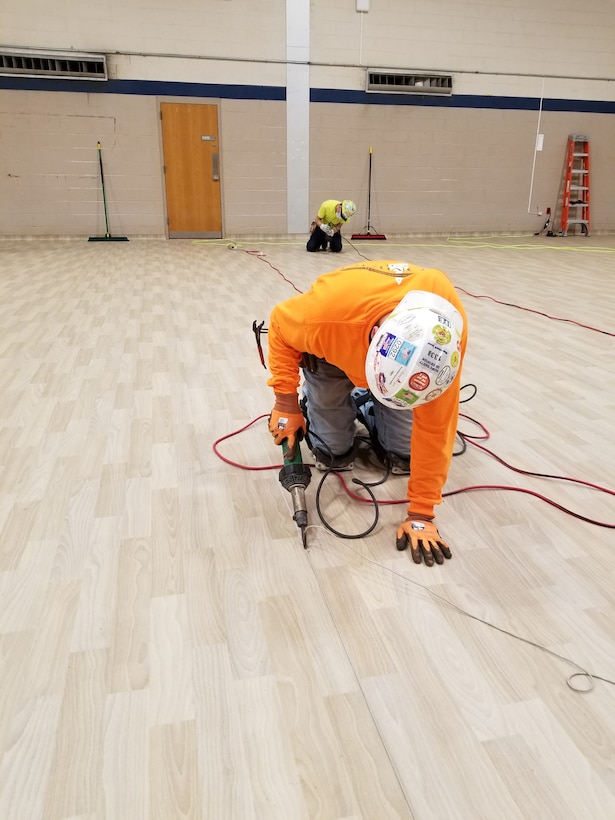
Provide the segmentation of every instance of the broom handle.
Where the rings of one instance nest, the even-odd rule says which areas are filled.
[[[368,198],[367,221],[367,226],[368,234],[371,226],[370,220],[371,210],[371,184],[372,162],[372,146],[370,146],[369,153],[369,160],[368,183]]]
[[[105,236],[110,236],[109,229],[107,209],[105,190],[104,177],[102,158],[101,148],[101,144],[99,141],[97,144],[101,177],[103,199],[105,219],[106,232]]]

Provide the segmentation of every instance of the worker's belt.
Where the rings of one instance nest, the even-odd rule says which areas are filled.
[[[304,352],[301,356],[300,367],[306,370],[311,373],[316,373],[318,369],[319,358],[312,354]]]

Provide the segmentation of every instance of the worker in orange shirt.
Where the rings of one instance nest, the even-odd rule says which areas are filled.
[[[268,383],[276,395],[268,426],[276,445],[285,440],[293,453],[299,434],[304,434],[319,469],[349,470],[353,467],[357,404],[352,395],[369,393],[378,448],[392,472],[409,474],[407,517],[397,530],[396,546],[400,551],[410,546],[413,560],[431,565],[451,556],[450,548],[441,538],[434,520],[434,507],[440,503],[453,452],[458,416],[461,365],[467,344],[467,321],[464,308],[451,281],[442,271],[395,260],[382,260],[347,266],[320,276],[308,291],[278,304],[271,313],[268,335],[270,377]],[[303,375],[303,400],[299,405],[301,371]]]
[[[343,226],[356,213],[356,204],[351,200],[325,200],[321,205],[315,218],[311,224],[310,231],[310,236],[307,242],[306,249],[310,252],[315,252],[329,248],[332,252],[342,252],[342,237],[341,230]]]

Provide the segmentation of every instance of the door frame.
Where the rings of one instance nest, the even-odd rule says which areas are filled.
[[[156,114],[158,125],[158,131],[160,162],[160,178],[162,191],[164,230],[166,239],[177,238],[213,239],[225,237],[225,219],[224,192],[222,168],[221,104],[220,98],[203,98],[167,96],[156,96]],[[164,145],[162,129],[161,103],[200,105],[211,105],[216,106],[217,116],[217,125],[220,184],[220,219],[221,225],[220,236],[214,231],[210,237],[206,232],[187,232],[181,237],[170,237],[168,207],[165,173],[165,164]]]

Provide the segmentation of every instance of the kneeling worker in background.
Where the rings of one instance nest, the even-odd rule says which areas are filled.
[[[318,469],[352,470],[355,453],[355,419],[364,420],[354,396],[369,394],[373,424],[366,423],[376,453],[393,472],[409,474],[407,519],[397,528],[397,549],[402,550],[410,546],[414,562],[441,563],[452,555],[434,523],[434,507],[441,502],[455,442],[459,408],[460,370],[467,343],[467,321],[464,308],[452,283],[442,271],[388,259],[348,266],[320,276],[308,291],[278,304],[271,313],[268,335],[270,377],[267,383],[275,392],[275,403],[268,424],[276,445],[285,440],[293,453],[300,430],[305,435]],[[303,369],[304,380],[301,407],[298,394]]]
[[[311,226],[311,232],[306,247],[309,252],[315,252],[326,249],[328,244],[332,252],[340,252],[342,248],[342,241],[341,228],[356,212],[355,202],[346,199],[342,201],[334,200],[328,200],[322,203],[316,217]]]

